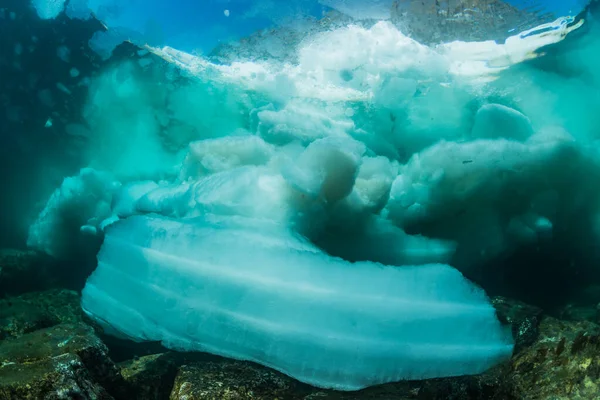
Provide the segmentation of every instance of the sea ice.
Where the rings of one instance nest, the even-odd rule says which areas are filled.
[[[512,337],[509,329],[500,325],[493,307],[482,290],[465,279],[457,270],[445,265],[390,267],[368,262],[351,263],[327,255],[285,226],[269,221],[239,217],[206,216],[185,220],[176,220],[153,216],[130,217],[109,227],[99,257],[99,264],[83,291],[82,307],[89,316],[115,334],[135,340],[161,341],[165,346],[178,350],[207,352],[266,365],[316,386],[344,390],[354,390],[386,382],[481,373],[512,354]]]

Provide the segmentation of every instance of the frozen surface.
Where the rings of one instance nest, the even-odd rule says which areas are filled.
[[[181,221],[157,217],[131,217],[110,227],[99,255],[99,265],[83,292],[82,307],[92,318],[133,339],[159,341],[173,349],[205,351],[237,359],[250,360],[269,366],[315,386],[345,390],[354,390],[380,383],[402,380],[480,373],[512,354],[511,330],[501,327],[483,291],[467,281],[458,271],[446,265],[394,268],[371,263],[350,263],[328,256],[286,227],[268,221],[235,217],[224,218],[209,214],[202,217]]]

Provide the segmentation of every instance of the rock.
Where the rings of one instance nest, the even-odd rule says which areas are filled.
[[[214,399],[239,400],[246,399],[260,400],[264,399],[315,400],[358,400],[393,399],[398,400],[407,399],[448,400],[486,400],[491,398],[514,399],[505,391],[502,381],[507,369],[507,365],[478,376],[395,383],[377,386],[354,392],[342,392],[313,388],[275,371],[250,363],[226,360],[214,362],[195,363],[182,366],[176,378],[170,400],[185,400]]]
[[[57,285],[57,280],[52,272],[55,267],[55,262],[49,257],[34,251],[25,251],[10,249],[0,249],[0,298],[11,295],[13,296],[28,292],[48,289]]]
[[[451,42],[456,40],[467,41],[480,41],[495,40],[501,43],[509,36],[555,19],[551,15],[520,10],[509,4],[511,1],[491,0],[455,0],[442,2],[434,0],[423,0],[419,1],[405,0],[394,0],[391,9],[391,21],[404,33],[423,44],[432,45]]]
[[[104,331],[103,327],[99,325],[86,316],[86,324],[94,327],[98,336],[109,349],[110,349],[111,357],[116,363],[125,363],[142,357],[155,355],[170,352],[168,348],[162,346],[160,342],[141,342],[137,343],[123,338],[119,338],[112,336]]]
[[[226,360],[190,364],[182,366],[177,375],[170,400],[221,399],[225,400],[242,399],[268,400],[281,399],[302,399],[316,390],[280,373],[258,365],[246,362]]]
[[[0,340],[18,337],[26,333],[64,323],[76,323],[82,321],[83,315],[80,307],[80,303],[79,295],[72,291],[55,289],[44,292],[30,293],[21,296],[0,300]]]
[[[90,376],[88,371],[80,358],[72,354],[64,354],[56,357],[25,364],[4,364],[0,369],[0,398],[8,400],[27,400],[92,399],[109,400],[113,399],[104,388],[93,381]]]
[[[311,35],[331,30],[345,26],[351,23],[367,27],[371,26],[373,22],[353,21],[350,17],[331,9],[321,19],[306,18],[298,21],[301,28],[283,25],[258,31],[237,41],[225,42],[215,47],[207,57],[214,62],[225,64],[242,61],[253,61],[266,60],[293,63],[299,62],[297,49],[301,42]]]
[[[429,380],[422,383],[418,390],[418,394],[415,398],[419,399],[438,400],[485,400],[490,399],[519,400],[511,394],[510,387],[506,387],[505,377],[509,369],[508,364],[504,364],[480,375]]]
[[[524,347],[532,345],[539,336],[539,326],[542,316],[543,311],[539,308],[514,300],[499,296],[492,298],[492,303],[496,309],[499,320],[503,323],[511,326],[513,337],[515,341],[515,348],[514,353],[516,354],[521,351]]]
[[[313,388],[276,371],[248,362],[230,360],[203,354],[160,353],[141,357],[115,365],[108,356],[106,347],[90,327],[81,323],[62,324],[28,333],[21,327],[19,336],[0,341],[0,399],[128,399],[159,400],[234,399],[347,400],[378,399],[481,400],[494,398],[507,400],[528,399],[597,399],[600,386],[600,326],[587,321],[566,321],[544,316],[539,308],[501,297],[492,299],[501,320],[511,326],[517,345],[512,360],[480,375],[388,384],[348,393]],[[26,310],[37,302],[42,310],[36,312],[55,322],[80,320],[80,314],[72,308],[78,303],[77,294],[67,291],[52,291],[45,293],[20,296],[16,302]]]
[[[251,363],[226,360],[221,361],[197,363],[183,366],[177,375],[173,389],[170,396],[170,400],[180,400],[221,399],[225,400],[242,399],[268,400],[281,399],[303,399],[301,388],[306,388],[305,395],[310,394],[311,388],[277,372]]]
[[[600,316],[599,311],[597,306],[587,306],[581,305],[569,304],[564,307],[558,311],[559,319],[570,321],[588,321],[597,323],[600,322]]]
[[[514,357],[511,363],[511,373],[505,378],[511,385],[514,396],[518,398],[535,400],[550,399],[557,400],[598,399],[600,391],[600,360],[598,356],[600,352],[600,326],[586,321],[563,321],[547,317],[542,320],[540,327],[540,336],[536,342]]]
[[[82,324],[62,324],[52,327],[25,334],[16,339],[5,340],[0,343],[0,398],[15,399],[62,399],[66,398],[81,399],[124,399],[129,398],[126,385],[118,369],[108,356],[106,347],[96,336],[91,328]]]
[[[131,389],[131,392],[135,394],[135,398],[142,400],[155,400],[168,399],[174,384],[178,369],[183,361],[183,355],[176,353],[163,353],[153,355],[145,356],[132,360],[120,363],[121,374]]]

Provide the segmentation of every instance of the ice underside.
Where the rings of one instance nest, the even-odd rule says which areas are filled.
[[[600,123],[600,44],[593,21],[584,26],[593,31],[541,59],[512,65],[530,57],[529,48],[558,41],[551,34],[510,41],[505,45],[456,43],[430,49],[408,38],[386,21],[369,28],[350,26],[308,35],[297,49],[298,63],[277,59],[221,65],[171,49],[151,49],[137,59],[116,63],[91,82],[84,127],[72,124],[70,132],[84,137],[86,167],[56,190],[30,230],[29,244],[59,258],[68,252],[76,235],[105,235],[97,267],[83,292],[83,309],[111,332],[135,340],[159,340],[176,350],[199,350],[262,363],[316,386],[352,390],[389,381],[480,373],[511,355],[511,335],[500,324],[484,292],[458,272],[481,269],[525,247],[541,245],[558,236],[573,252],[584,252],[600,239],[599,156],[596,145]]]

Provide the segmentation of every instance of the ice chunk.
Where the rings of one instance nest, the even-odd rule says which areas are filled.
[[[419,235],[409,235],[383,218],[370,216],[365,218],[364,215],[354,215],[350,212],[336,208],[334,216],[326,228],[316,236],[315,243],[329,254],[337,256],[350,261],[372,261],[394,266],[419,265],[434,263],[449,263],[454,255],[457,247],[455,242],[444,240],[439,240]]]
[[[317,140],[309,145],[296,161],[283,171],[284,177],[294,188],[310,197],[321,197],[329,203],[333,203],[349,195],[352,190],[365,149],[363,144],[351,139],[331,137]]]
[[[164,184],[147,193],[139,199],[136,205],[136,210],[140,213],[158,213],[162,215],[173,216],[185,216],[194,205],[193,193],[189,190],[191,186],[185,182],[179,185],[175,184]]]
[[[274,151],[274,147],[264,142],[259,136],[233,136],[216,139],[211,139],[194,142],[190,144],[189,154],[186,158],[182,178],[196,177],[212,173],[219,172],[245,165],[265,165],[270,159]]]
[[[503,194],[519,192],[521,198],[532,200],[539,192],[552,189],[553,182],[576,177],[582,160],[581,154],[572,137],[563,132],[547,130],[533,136],[524,143],[504,139],[492,140],[481,140],[465,143],[442,142],[414,156],[393,183],[388,204],[389,215],[399,226],[404,227],[458,213],[472,205],[494,205]],[[546,178],[553,177],[553,181]]]
[[[480,373],[511,356],[512,342],[510,332],[501,326],[484,292],[465,279],[457,270],[445,265],[395,268],[367,262],[353,264],[324,254],[304,239],[281,225],[263,220],[206,215],[200,218],[184,220],[136,216],[121,221],[108,228],[104,244],[98,256],[99,266],[89,279],[83,292],[82,305],[87,314],[110,331],[138,341],[160,341],[169,348],[191,351],[204,351],[232,358],[254,361],[276,369],[315,386],[345,390],[354,390],[385,382]]]
[[[388,199],[391,186],[398,172],[398,166],[392,163],[387,158],[381,157],[363,157],[361,166],[351,194],[345,200],[352,205],[356,212],[368,211],[373,212],[378,212],[383,208]]]
[[[256,116],[258,120],[258,132],[267,142],[278,145],[285,144],[295,141],[299,141],[305,144],[324,137],[350,137],[354,132],[354,123],[346,117],[345,109],[336,110],[332,107],[326,110],[323,109],[323,104],[310,104],[312,102],[290,101],[282,110],[275,110],[271,107],[266,107],[256,111]]]
[[[88,5],[88,0],[70,0],[67,5],[66,9],[66,13],[69,18],[88,19],[91,15],[91,11]]]
[[[528,213],[511,219],[508,226],[508,233],[513,236],[513,238],[522,244],[536,243],[540,237],[547,238],[551,237],[553,225],[550,220],[542,216],[537,215],[533,213]]]
[[[56,257],[62,257],[71,250],[74,242],[73,235],[78,235],[82,227],[86,226],[85,231],[89,232],[93,226],[99,225],[101,219],[107,218],[111,215],[110,206],[113,195],[119,185],[109,174],[87,168],[81,170],[78,176],[66,178],[60,187],[52,194],[45,207],[29,230],[27,245]]]
[[[472,132],[472,137],[479,139],[492,139],[503,138],[524,141],[530,137],[534,132],[531,123],[527,117],[518,111],[508,107],[498,104],[488,104],[481,107],[478,111],[475,118],[475,123]]]
[[[112,205],[112,210],[114,214],[120,217],[127,217],[133,215],[137,212],[137,202],[145,195],[158,187],[158,183],[151,181],[140,181],[123,185],[118,191],[113,198]]]
[[[51,19],[55,18],[62,13],[65,7],[66,0],[33,0],[32,4],[36,10],[38,15],[42,19]]]
[[[397,108],[400,106],[405,106],[405,103],[413,97],[417,92],[418,82],[414,79],[409,79],[393,76],[384,80],[379,87],[374,90],[374,101],[379,104],[387,108]]]
[[[560,217],[557,213],[558,203],[563,211],[570,213],[585,203],[566,205],[583,171],[594,170],[584,156],[585,152],[571,136],[560,130],[543,130],[523,142],[501,139],[476,141],[464,143],[442,142],[412,157],[393,183],[386,209],[388,217],[398,226],[410,233],[458,242],[457,250],[450,264],[462,270],[480,266],[500,256],[506,256],[520,246],[537,243],[550,238]]]

